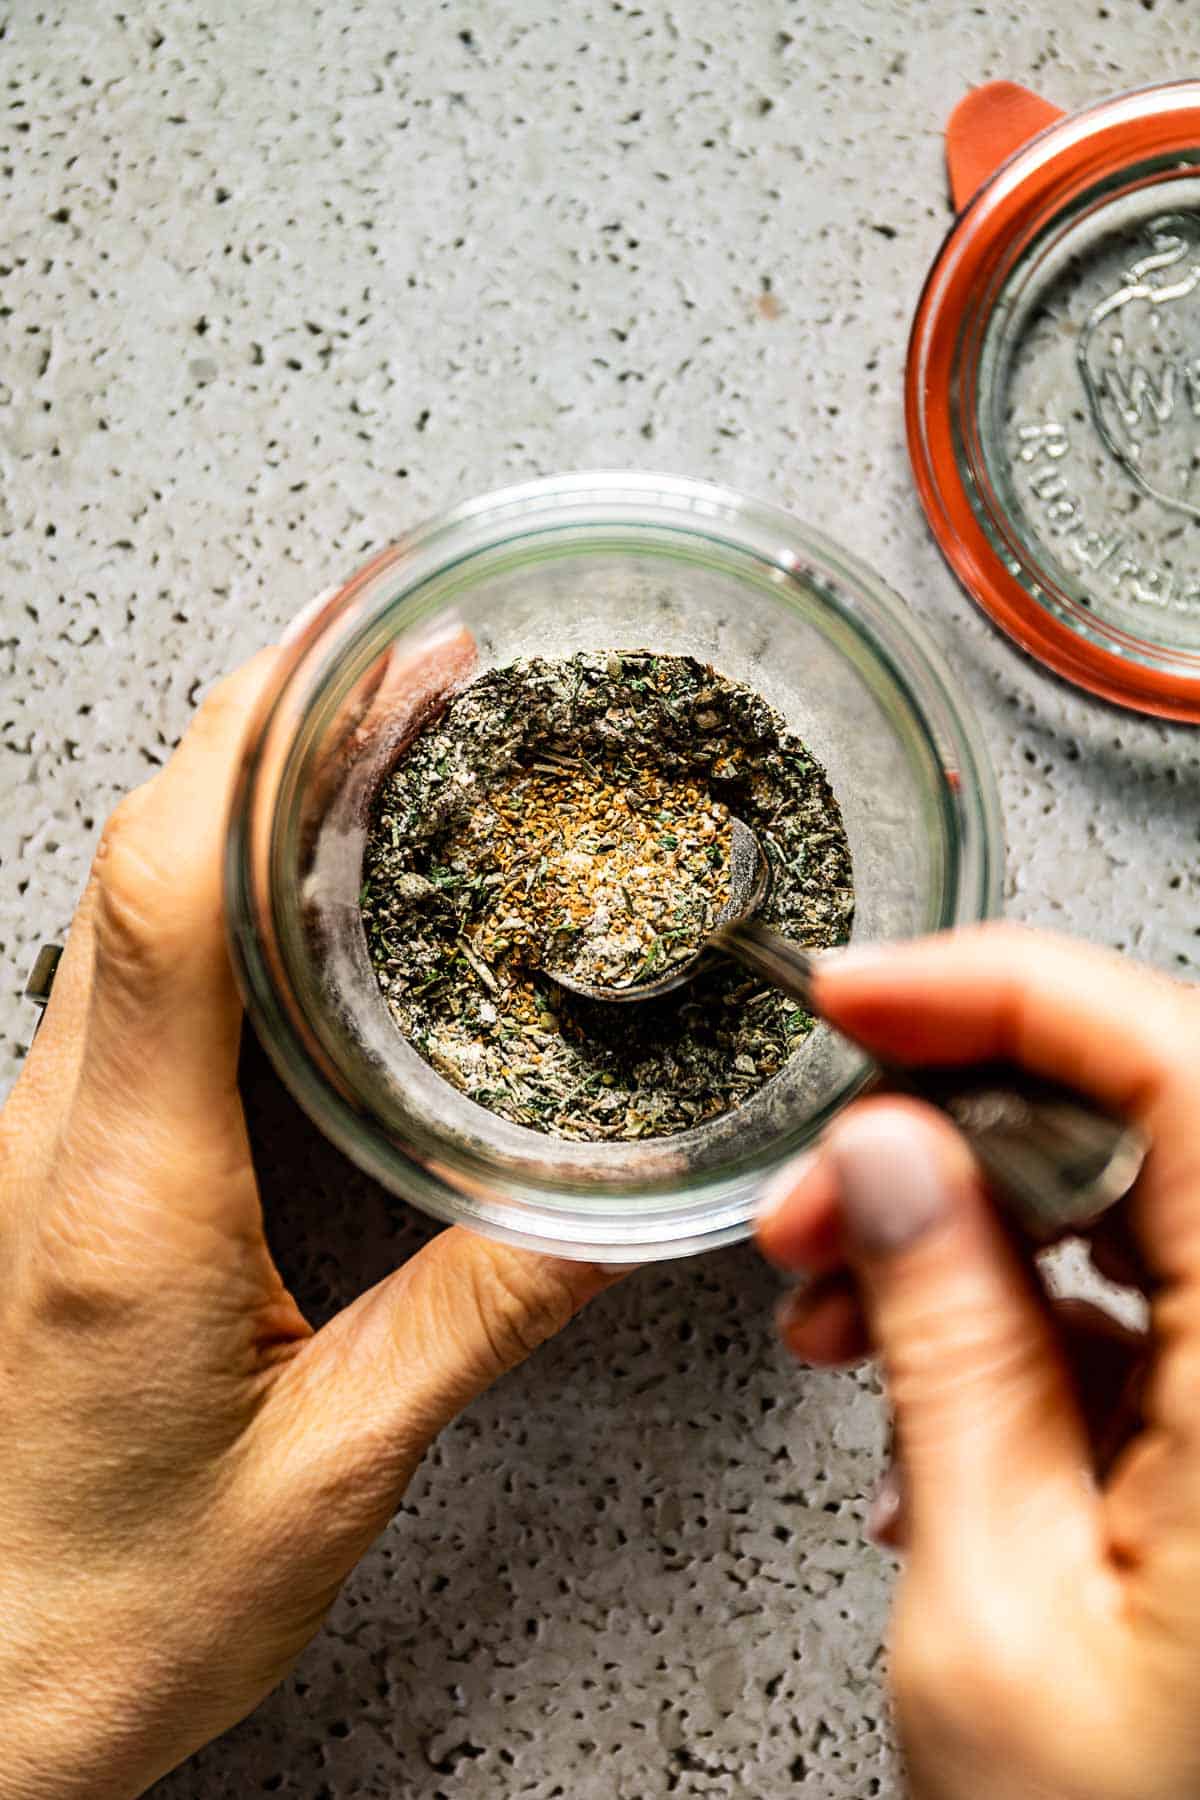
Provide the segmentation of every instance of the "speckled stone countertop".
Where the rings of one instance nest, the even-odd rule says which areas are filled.
[[[168,0],[154,6],[20,0],[0,34],[0,539],[3,545],[0,1060],[11,1078],[32,1021],[18,994],[37,942],[63,932],[105,809],[165,758],[207,682],[272,635],[309,596],[432,509],[515,478],[575,466],[647,466],[706,476],[773,498],[858,549],[926,618],[982,716],[1003,792],[1010,847],[1010,911],[1195,970],[1200,737],[1092,704],[1041,673],[996,636],[944,572],[913,497],[902,436],[901,377],[908,316],[948,220],[939,131],[970,83],[1011,76],[1066,106],[1196,68],[1200,36],[1195,0],[846,1],[820,11],[780,0],[587,3]],[[860,1537],[883,1434],[873,1379],[792,1370],[770,1337],[775,1281],[745,1249],[637,1275],[448,1432],[293,1679],[247,1723],[159,1786],[162,1800],[255,1796],[630,1800],[676,1794],[864,1800],[899,1793],[880,1685],[890,1567]],[[253,1058],[246,1075],[274,1242],[302,1301],[319,1316],[383,1272],[425,1235],[315,1137]]]

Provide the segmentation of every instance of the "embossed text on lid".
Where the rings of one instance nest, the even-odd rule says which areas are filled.
[[[1200,647],[1200,219],[1200,180],[1189,180],[1197,210],[1165,210],[1156,187],[1061,225],[1055,243],[1039,242],[1012,272],[985,334],[980,371],[991,392],[981,396],[980,437],[991,484],[1026,554],[1032,576],[1041,572],[1100,620],[1166,648]]]

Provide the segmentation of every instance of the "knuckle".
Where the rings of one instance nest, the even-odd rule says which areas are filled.
[[[29,1247],[23,1283],[31,1314],[40,1326],[72,1339],[109,1332],[138,1313],[145,1299],[145,1263],[134,1264],[119,1255],[114,1233],[88,1219],[76,1192],[55,1192]]]
[[[114,849],[98,894],[96,921],[101,974],[129,966],[141,966],[151,960],[158,942],[158,919],[153,901],[154,877],[139,850],[126,845]]]
[[[152,783],[147,782],[126,793],[116,804],[105,823],[96,855],[96,863],[101,870],[106,866],[113,850],[138,835],[143,823]]]
[[[158,865],[147,829],[147,809],[150,784],[123,798],[107,821],[95,859],[97,950],[103,966],[122,968],[128,965],[142,967],[154,960],[166,937],[172,913],[169,888]]]
[[[1052,1412],[1056,1371],[1047,1368],[1039,1346],[1015,1327],[1002,1326],[966,1309],[948,1315],[945,1309],[910,1314],[903,1331],[889,1332],[885,1356],[891,1400],[915,1449],[922,1440],[935,1448],[979,1422],[993,1431],[1012,1418],[1027,1415],[1045,1399],[1047,1413]]]
[[[29,1282],[30,1311],[37,1323],[57,1336],[76,1339],[96,1333],[105,1334],[128,1319],[131,1301],[136,1303],[137,1295],[98,1262],[77,1251],[67,1256],[60,1252],[55,1256],[43,1254]]]
[[[901,1318],[896,1316],[886,1323],[888,1373],[894,1389],[899,1384],[922,1395],[961,1392],[965,1382],[973,1386],[1016,1378],[1039,1366],[1039,1349],[1017,1325],[1003,1324],[981,1312],[968,1296],[958,1301],[942,1292],[909,1302]]]
[[[199,739],[209,741],[221,738],[229,728],[231,722],[238,713],[237,700],[238,689],[236,676],[226,676],[213,686],[201,702],[187,727],[187,735],[194,740]]]
[[[209,743],[221,743],[242,729],[249,703],[278,656],[276,648],[270,647],[259,651],[240,667],[218,681],[203,699],[188,728],[188,734]]]
[[[507,1253],[492,1257],[475,1279],[473,1301],[497,1367],[506,1368],[523,1360],[562,1328],[575,1310],[573,1295],[566,1279],[539,1262],[531,1265]]]

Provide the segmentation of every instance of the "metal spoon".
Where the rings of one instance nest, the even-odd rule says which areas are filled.
[[[1042,1243],[1091,1222],[1131,1191],[1150,1148],[1144,1133],[1123,1121],[1113,1119],[1066,1086],[1033,1076],[1015,1065],[996,1063],[965,1068],[905,1068],[876,1061],[887,1087],[917,1096],[946,1112],[969,1142],[994,1191],[1027,1234]],[[612,986],[582,982],[549,968],[544,972],[563,989],[592,1002],[629,1003],[659,998],[686,984],[723,954],[735,959],[816,1013],[812,980],[815,963],[803,949],[753,916],[770,890],[770,864],[753,830],[735,818],[732,829],[729,897],[707,942],[653,981]]]

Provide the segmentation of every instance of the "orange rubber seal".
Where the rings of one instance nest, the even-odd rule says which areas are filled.
[[[1097,618],[1038,571],[1037,583],[1054,605],[1042,604],[1013,570],[1022,559],[1019,546],[997,542],[999,527],[981,518],[981,493],[987,482],[979,449],[975,356],[1005,274],[1042,224],[1119,172],[1144,165],[1170,169],[1170,158],[1200,151],[1200,81],[1179,82],[1116,97],[1070,117],[1036,95],[1011,83],[993,83],[972,93],[956,109],[947,128],[947,158],[953,199],[961,210],[926,280],[914,319],[907,355],[906,428],[916,487],[936,540],[950,567],[977,603],[1017,644],[1061,676],[1110,701],[1155,715],[1200,723],[1200,651],[1162,646]]]

